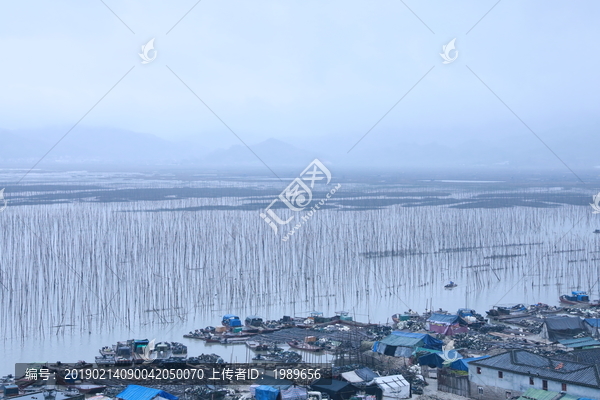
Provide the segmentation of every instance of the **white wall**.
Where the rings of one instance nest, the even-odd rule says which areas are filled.
[[[489,368],[481,367],[481,374],[477,374],[477,366],[469,364],[469,379],[471,383],[471,387],[484,386],[496,387],[509,391],[513,391],[513,395],[517,392],[524,392],[530,388],[542,389],[542,378],[534,376],[534,384],[530,385],[528,376],[507,371],[503,371],[503,378],[498,378],[498,370]],[[572,395],[581,397],[600,398],[600,388],[595,389],[567,383],[567,393]],[[546,379],[548,382],[548,390],[558,392],[562,391],[562,382]],[[473,397],[477,398],[477,391],[471,393]]]

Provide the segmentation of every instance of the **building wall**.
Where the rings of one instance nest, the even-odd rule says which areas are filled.
[[[437,390],[441,392],[446,392],[458,395],[465,397],[469,397],[470,393],[469,380],[467,375],[457,375],[447,368],[443,368],[438,370],[437,378],[438,382]]]
[[[534,384],[530,385],[529,376],[503,371],[503,378],[498,378],[498,370],[489,368],[481,367],[481,374],[477,374],[477,366],[469,364],[469,376],[471,396],[476,399],[486,399],[495,400],[506,399],[506,391],[511,391],[512,396],[520,395],[530,388],[543,389],[542,384],[542,378],[534,377]],[[567,384],[567,393],[576,396],[581,397],[600,398],[600,388],[596,389],[572,384]],[[558,392],[562,392],[562,382],[557,381],[548,380],[548,390]],[[484,392],[483,396],[478,393],[478,387],[484,387]]]
[[[515,396],[519,396],[523,393],[518,391],[508,389],[504,389],[492,386],[488,386],[479,384],[475,384],[472,382],[470,382],[470,398],[480,400],[505,400]],[[482,393],[479,393],[480,386],[482,389]],[[510,392],[510,395],[508,397],[506,392]]]

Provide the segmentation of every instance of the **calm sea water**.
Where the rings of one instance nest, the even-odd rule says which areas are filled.
[[[218,179],[163,177],[121,174],[104,175],[84,173],[34,175],[28,183],[5,190],[11,206],[0,215],[2,222],[0,308],[0,335],[4,348],[0,373],[10,373],[15,362],[94,360],[100,347],[133,337],[184,342],[190,356],[215,352],[227,360],[243,362],[251,355],[244,345],[221,346],[182,338],[188,331],[219,323],[224,313],[257,314],[268,319],[279,319],[284,315],[305,316],[314,309],[330,316],[343,309],[357,320],[386,323],[395,312],[443,308],[449,311],[468,306],[482,313],[495,304],[536,303],[558,304],[558,295],[574,289],[588,290],[598,299],[600,236],[592,233],[600,224],[589,206],[592,188],[574,188],[558,183],[508,183],[500,181],[467,182],[463,180],[398,182],[373,182],[341,181],[342,188],[285,242],[258,215],[283,188],[269,180],[240,178]],[[442,288],[451,279],[459,284],[453,291]],[[325,191],[314,193],[317,201],[325,196]],[[286,218],[295,214],[277,209]]]

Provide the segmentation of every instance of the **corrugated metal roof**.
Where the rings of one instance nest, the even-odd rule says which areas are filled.
[[[559,340],[559,343],[567,347],[575,348],[577,347],[581,348],[582,347],[599,346],[600,342],[590,337],[583,337],[585,338],[571,339]]]
[[[511,350],[511,351],[484,359],[469,362],[472,365],[483,366],[505,371],[544,378],[556,381],[600,388],[600,375],[596,367],[592,365],[554,359],[534,354],[524,350]]]
[[[135,385],[130,385],[115,397],[126,400],[150,400],[157,396],[159,396],[171,400],[178,400],[178,397],[166,392],[162,390],[156,389]]]
[[[556,392],[538,389],[530,388],[516,400],[552,400],[558,397],[561,393]]]
[[[586,400],[585,398],[581,398],[577,396],[573,396],[568,394],[564,394],[559,400]],[[592,399],[587,399],[590,400]]]

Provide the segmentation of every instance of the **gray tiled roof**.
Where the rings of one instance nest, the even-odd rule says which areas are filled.
[[[600,373],[595,365],[574,362],[570,361],[554,359],[534,354],[524,350],[511,350],[511,351],[487,358],[469,362],[473,365],[501,370],[525,375],[538,377],[556,381],[600,388]]]
[[[587,364],[594,364],[600,367],[600,348],[596,348],[592,349],[585,349],[572,351],[561,355],[556,356],[556,359],[566,360],[576,362]]]

